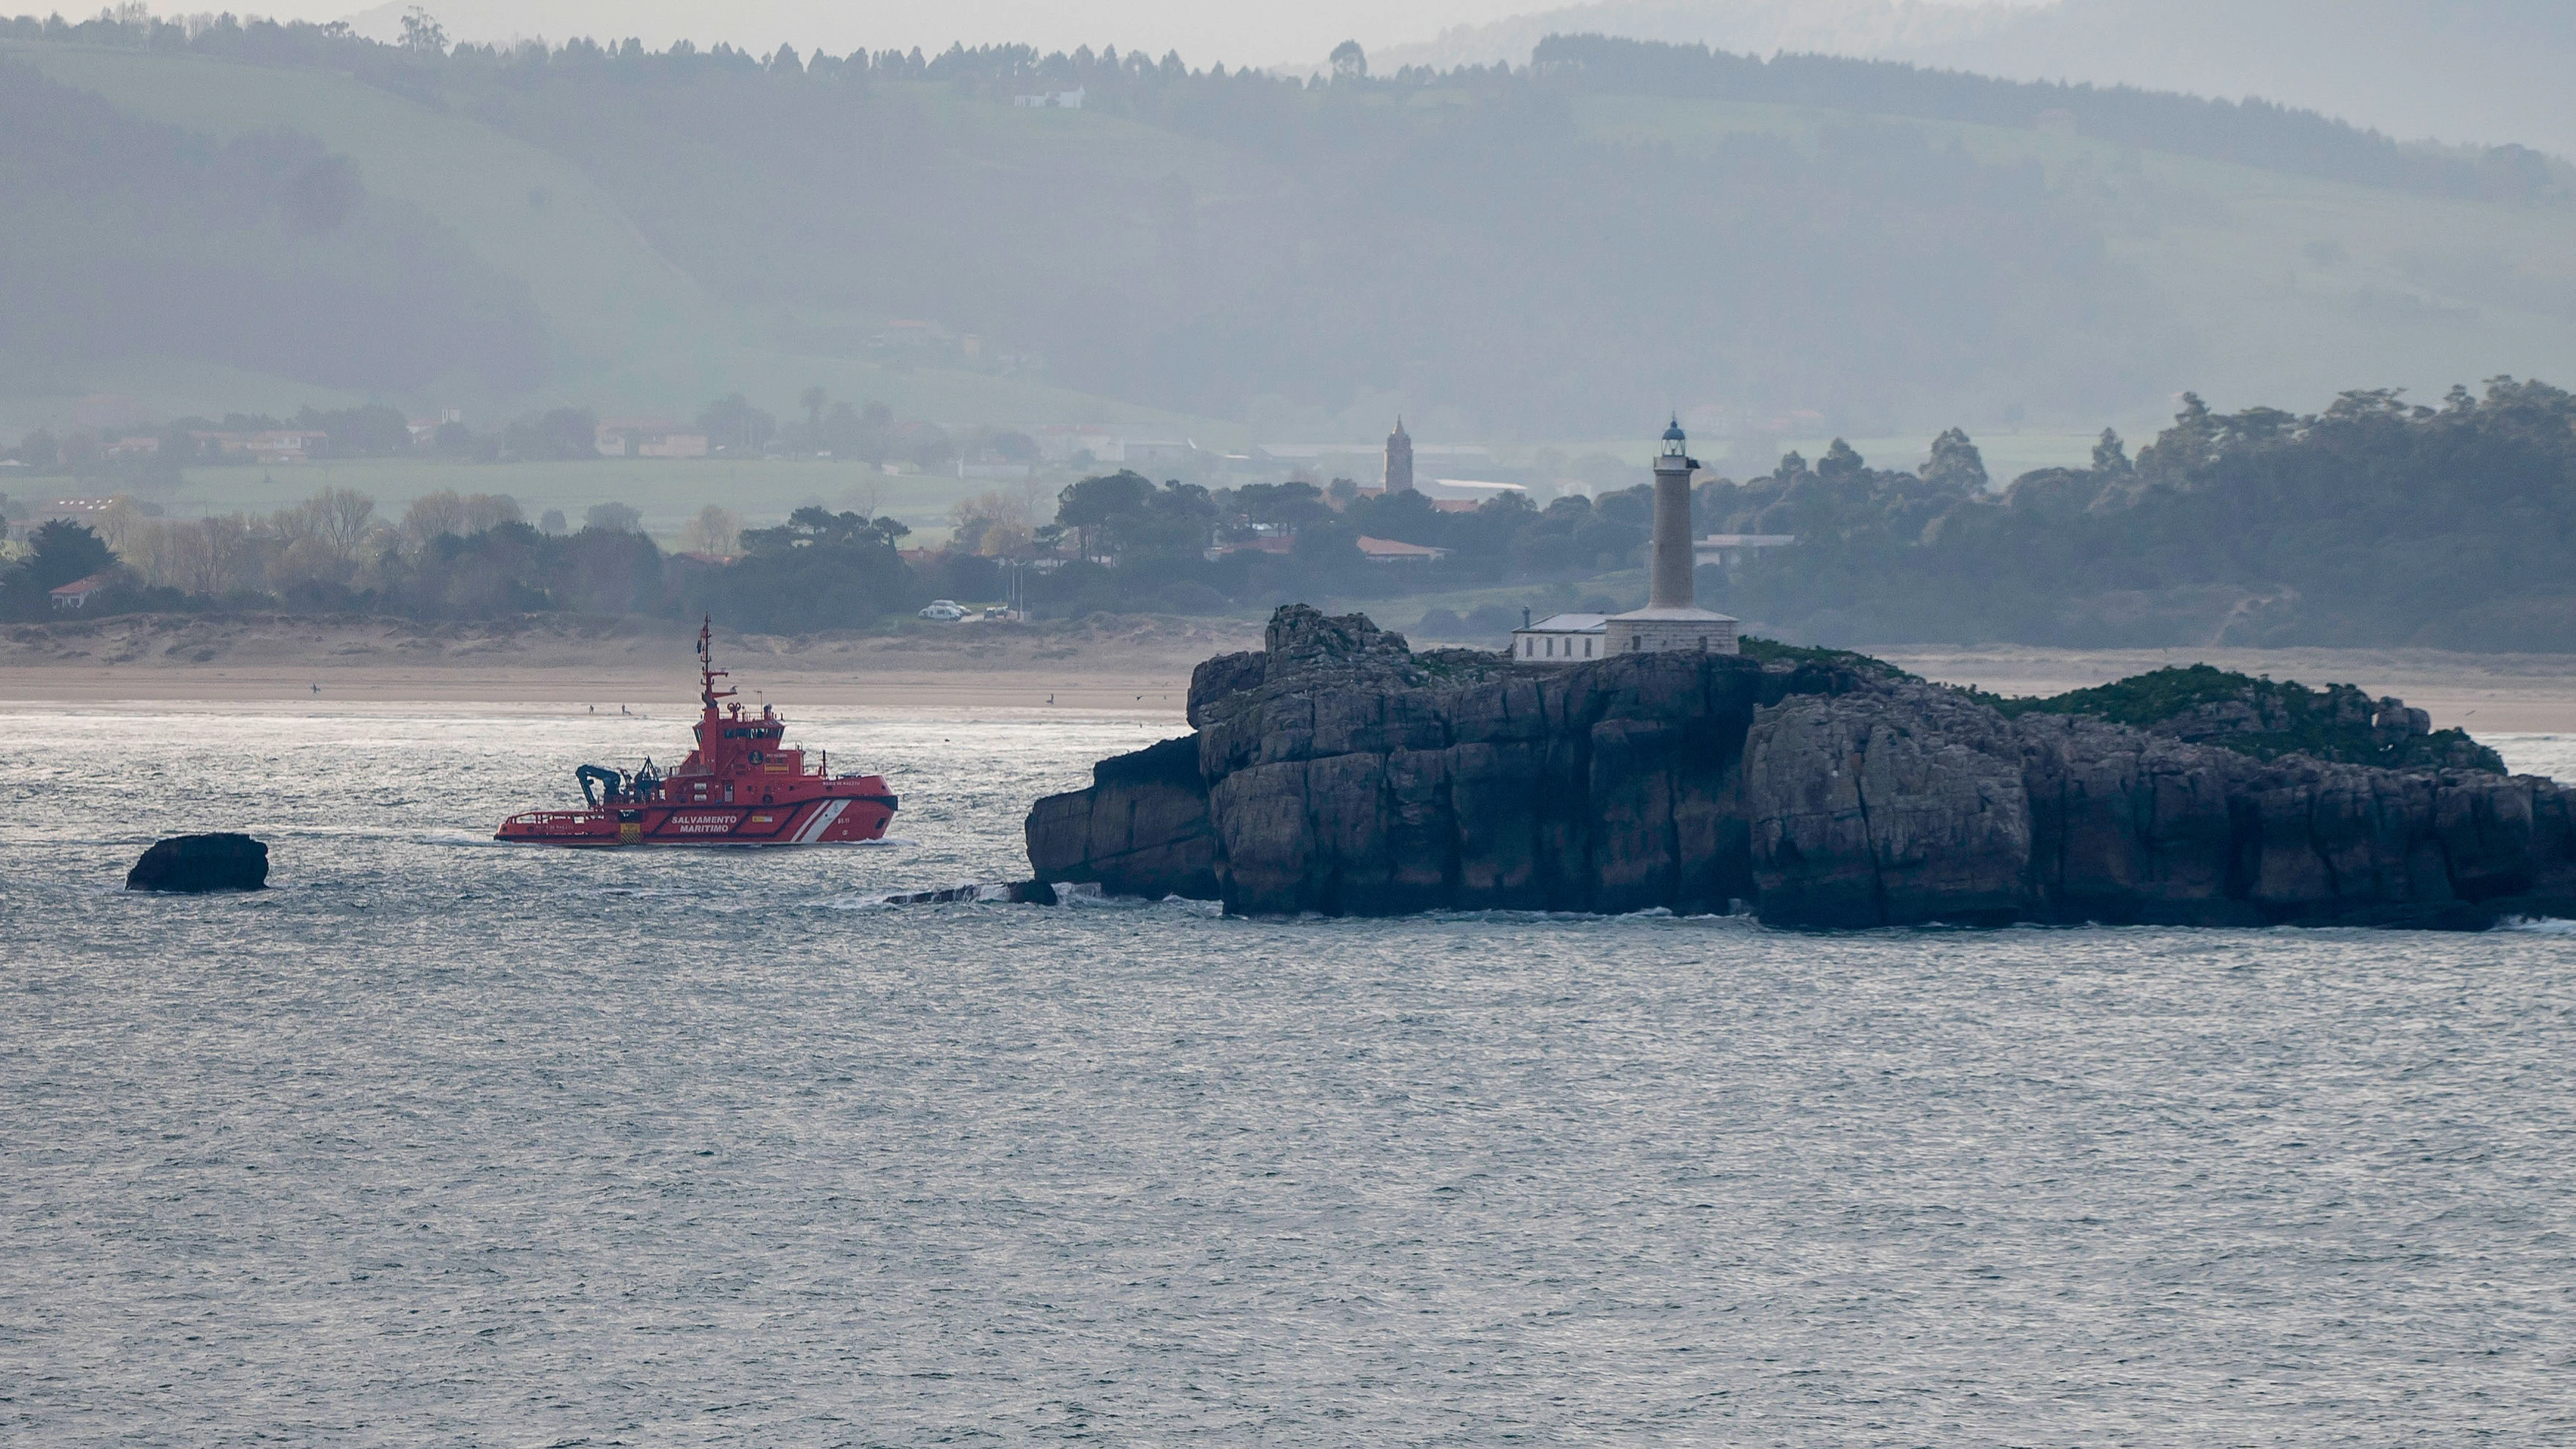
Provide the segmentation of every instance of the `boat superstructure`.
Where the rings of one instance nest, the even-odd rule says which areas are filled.
[[[523,812],[505,819],[495,837],[505,842],[584,846],[652,845],[735,846],[804,845],[881,839],[899,803],[881,775],[830,773],[828,752],[810,752],[784,743],[785,721],[771,706],[747,713],[733,689],[717,687],[729,672],[713,669],[710,619],[703,622],[697,646],[701,667],[701,718],[695,729],[695,746],[680,764],[663,773],[649,762],[631,773],[590,763],[574,771],[587,803],[582,808]]]

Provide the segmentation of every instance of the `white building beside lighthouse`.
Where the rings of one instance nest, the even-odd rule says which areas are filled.
[[[1649,602],[1645,608],[1616,615],[1560,614],[1528,624],[1514,633],[1512,652],[1515,662],[1526,664],[1578,664],[1594,658],[1649,652],[1739,653],[1739,620],[1696,606],[1690,498],[1691,475],[1698,465],[1688,456],[1686,436],[1675,418],[1664,434],[1654,466],[1655,490]]]

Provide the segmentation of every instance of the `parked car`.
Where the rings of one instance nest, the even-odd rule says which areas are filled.
[[[1012,615],[1007,605],[988,605],[983,611],[982,616],[985,620],[1008,620]]]
[[[918,617],[945,622],[959,622],[969,617],[969,611],[952,600],[935,600],[918,611]]]

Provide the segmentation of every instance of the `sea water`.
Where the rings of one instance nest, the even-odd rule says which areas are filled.
[[[501,709],[0,712],[0,1441],[16,1444],[1500,1444],[2560,1444],[2576,1441],[2576,938],[2551,922],[2480,934],[2050,929],[1787,934],[1737,919],[1450,916],[1387,921],[1241,921],[1196,904],[881,906],[887,892],[1019,874],[1026,804],[1174,726],[1114,718],[816,715],[797,734],[889,779],[904,805],[883,845],[749,853],[567,852],[490,844],[504,813],[568,800],[574,762],[670,759],[686,723]],[[120,892],[123,869],[157,835],[224,827],[271,843],[272,891],[171,899]],[[2519,767],[2570,774],[2576,740],[2503,740]]]

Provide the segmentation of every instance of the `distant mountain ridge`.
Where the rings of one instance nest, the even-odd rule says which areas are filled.
[[[2010,128],[2044,126],[2131,146],[2355,184],[2467,199],[2534,201],[2564,199],[2576,186],[2576,175],[2550,166],[2541,153],[2512,143],[2475,152],[2468,148],[2410,147],[2319,113],[2253,98],[2238,102],[2120,86],[2013,80],[1899,62],[1780,52],[1767,60],[1700,46],[1589,35],[1550,35],[1532,53],[1531,68],[1551,80],[1611,92],[1832,107],[1882,115]]]
[[[325,27],[221,20],[207,26],[0,20],[0,46],[57,83],[220,143],[288,128],[353,166],[360,186],[415,210],[530,301],[551,345],[542,401],[495,377],[461,402],[490,412],[559,402],[672,413],[735,390],[775,410],[809,386],[958,424],[1122,420],[1151,409],[1165,436],[1354,435],[1400,412],[1455,437],[1624,437],[1644,410],[1676,412],[1761,467],[1790,439],[2141,424],[2176,393],[2312,407],[2355,384],[2440,390],[2495,375],[2576,375],[2576,176],[2524,150],[2500,156],[2404,146],[2307,111],[1807,55],[1765,62],[1692,45],[1562,40],[1537,68],[1387,72],[1320,83],[1102,49],[751,54],[725,45],[394,48]],[[132,346],[0,385],[0,416],[51,416],[55,394],[171,394],[165,360],[221,369],[170,413],[292,410],[310,384],[389,391],[402,404],[453,405],[456,384],[269,360],[210,328],[195,351]],[[11,198],[26,218],[71,218],[89,180],[74,166]],[[42,300],[87,274],[76,246],[16,269],[18,294]],[[1031,92],[1083,94],[1080,110],[1015,105]]]
[[[2402,138],[2492,145],[2513,142],[2576,157],[2576,107],[2566,104],[2564,78],[2576,69],[2576,9],[2557,0],[2067,0],[2041,5],[1942,6],[1917,0],[1605,0],[1451,30],[1423,45],[1389,47],[1371,57],[1374,67],[1522,61],[1547,34],[1598,33],[1629,38],[1699,43],[1751,54],[1809,51],[1915,62],[2011,78],[2123,84],[2229,98],[2251,96],[2316,110]]]
[[[1879,58],[1974,40],[2003,19],[1996,7],[1902,3],[1898,0],[1598,0],[1594,3],[1531,11],[1492,22],[1451,27],[1431,41],[1383,47],[1369,55],[1373,69],[1390,70],[1413,64],[1445,69],[1464,64],[1525,63],[1534,48],[1549,35],[1597,33],[1621,38],[1704,44],[1733,52],[1765,56],[1779,52],[1835,54]]]

